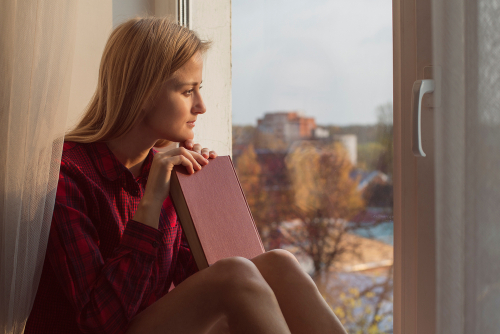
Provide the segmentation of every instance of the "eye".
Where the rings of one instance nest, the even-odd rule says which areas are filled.
[[[187,96],[191,95],[193,93],[194,89],[190,89],[190,90],[185,91],[183,94]]]

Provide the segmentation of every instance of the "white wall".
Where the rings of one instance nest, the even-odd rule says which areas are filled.
[[[155,8],[155,0],[113,0],[113,8],[112,12],[113,22],[113,27],[115,27],[128,19],[138,16],[153,15]]]
[[[112,0],[82,0],[78,2],[78,8],[76,34],[70,94],[68,119],[66,123],[67,127],[73,126],[77,122],[91,98],[97,86],[98,74],[100,61],[105,44],[112,29]]]
[[[205,56],[202,94],[208,111],[198,119],[195,129],[195,141],[200,142],[203,146],[215,149],[219,155],[231,155],[232,148],[231,85],[231,0],[192,0],[192,29],[197,32],[202,39],[208,39],[212,41],[212,46]]]

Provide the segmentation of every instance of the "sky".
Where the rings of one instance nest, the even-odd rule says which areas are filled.
[[[232,88],[233,124],[246,124],[255,125],[265,112],[296,110],[316,119],[316,123],[341,125],[358,124],[372,124],[377,122],[376,107],[392,101],[392,0],[232,0]]]

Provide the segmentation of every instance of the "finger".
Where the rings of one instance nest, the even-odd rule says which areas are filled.
[[[210,153],[208,148],[204,148],[201,150],[201,154],[202,154],[204,158],[208,159],[209,157],[209,153]]]
[[[199,170],[201,169],[201,165],[206,165],[208,162],[208,160],[198,153],[187,149],[183,147],[181,147],[162,153],[157,153],[157,155],[160,154],[164,157],[170,157],[178,155],[183,155],[193,163],[195,170]]]
[[[183,155],[178,155],[166,158],[167,164],[170,164],[170,168],[173,168],[173,166],[178,165],[184,165],[187,170],[189,174],[193,174],[195,172],[192,161],[185,156]]]
[[[181,143],[180,144],[181,147],[184,147],[190,150],[192,150],[194,145],[194,141],[191,139],[189,139]]]
[[[214,151],[210,151],[209,154],[209,158],[210,158],[212,159],[217,157],[219,155]]]
[[[199,144],[195,144],[192,149],[194,151],[200,154],[201,154],[202,150],[202,146]]]
[[[201,170],[202,167],[200,163],[206,164],[203,160],[207,160],[200,155],[200,154],[193,151],[188,150],[184,148],[179,148],[179,153],[185,157],[189,160],[190,160],[195,170]]]
[[[202,166],[203,166],[209,163],[206,157],[204,156],[199,152],[192,151],[188,151],[188,153],[190,153],[197,162],[198,163]],[[200,168],[201,170],[201,167]]]

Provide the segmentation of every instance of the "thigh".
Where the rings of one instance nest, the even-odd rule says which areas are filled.
[[[226,316],[222,316],[224,317],[220,318],[206,334],[230,334],[229,326],[228,324],[228,320]]]
[[[200,271],[188,278],[174,289],[132,319],[128,334],[137,333],[197,333],[195,334],[206,333],[212,328],[222,330],[227,323],[225,316],[227,312],[228,300],[234,300],[237,291],[248,291],[249,282],[251,287],[254,281],[261,281],[267,285],[257,268],[252,262],[241,258],[230,258],[219,261],[212,266]]]
[[[222,307],[220,304],[220,298],[216,295],[217,291],[212,287],[216,285],[213,278],[213,274],[211,268],[207,268],[193,275],[180,284],[166,295],[133,318],[127,334],[138,333],[204,333],[216,323],[222,316]]]

